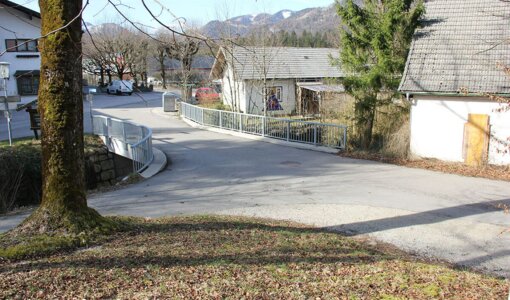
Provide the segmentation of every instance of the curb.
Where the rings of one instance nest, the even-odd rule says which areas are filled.
[[[154,176],[160,172],[166,167],[167,163],[167,158],[165,154],[160,150],[155,147],[153,147],[154,160],[153,161],[144,171],[140,173],[141,176],[146,179],[150,178]]]

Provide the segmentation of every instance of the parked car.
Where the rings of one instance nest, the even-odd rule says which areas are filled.
[[[208,101],[213,101],[218,100],[220,99],[220,95],[212,88],[208,87],[201,87],[196,90],[195,97],[199,102]]]
[[[129,95],[131,95],[133,91],[133,85],[131,81],[125,80],[113,80],[107,87],[107,93],[110,94],[116,94],[121,95],[122,93],[126,93]]]

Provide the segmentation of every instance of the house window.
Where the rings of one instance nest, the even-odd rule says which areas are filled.
[[[7,52],[38,52],[38,47],[37,40],[23,39],[6,39],[6,46]]]
[[[39,76],[29,75],[22,75],[24,76],[17,77],[18,93],[21,95],[37,95],[39,86]]]
[[[276,86],[274,87],[269,87],[265,89],[265,98],[267,110],[271,111],[276,110],[282,110],[281,104],[282,100],[282,94],[283,88],[280,86]]]

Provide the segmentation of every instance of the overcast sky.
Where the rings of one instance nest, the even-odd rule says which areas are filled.
[[[335,0],[145,0],[148,5],[158,17],[166,23],[171,23],[174,19],[173,14],[181,18],[185,18],[188,23],[195,25],[204,25],[210,20],[231,18],[239,15],[263,13],[264,12],[272,14],[284,9],[294,10],[295,11],[311,7],[324,7],[333,4]],[[84,13],[84,18],[88,23],[96,24],[120,21],[121,18],[107,0],[90,0],[90,4],[86,9]],[[121,9],[129,18],[148,26],[158,27],[154,21],[144,8],[140,0],[111,0],[115,3],[122,3]],[[39,11],[38,0],[10,0],[16,3],[23,5],[34,10]],[[158,2],[162,4],[167,9],[162,9]]]

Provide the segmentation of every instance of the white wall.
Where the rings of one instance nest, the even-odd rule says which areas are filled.
[[[280,101],[283,111],[276,111],[270,113],[279,114],[290,114],[296,109],[296,87],[294,79],[282,79],[280,80],[268,80],[266,84],[268,88],[271,87],[282,87],[282,93]],[[263,114],[264,103],[265,103],[263,94],[264,92],[263,80],[247,80],[245,86],[246,92],[246,102],[243,103],[247,113],[256,114]]]
[[[227,68],[222,78],[222,98],[223,104],[227,105],[231,107],[235,104],[239,106],[245,97],[244,92],[245,91],[244,86],[244,81],[234,80],[236,79],[233,73],[232,68]],[[242,111],[244,106],[240,106]]]
[[[500,113],[494,111],[501,106],[484,98],[462,97],[420,96],[415,94],[411,114],[411,152],[420,157],[436,158],[441,160],[463,162],[463,143],[464,125],[467,121],[468,114],[486,114],[490,116],[491,134],[491,140],[489,148],[489,163],[503,165],[510,164],[510,154],[500,153],[503,148],[496,140],[505,141],[510,137],[510,112]]]
[[[39,37],[41,32],[40,28],[41,24],[41,20],[35,17],[31,19],[24,13],[15,9],[7,8],[3,4],[0,8],[0,34],[0,54],[6,50],[6,39],[31,39]],[[37,52],[7,52],[0,56],[0,61],[10,63],[10,72],[11,76],[8,82],[8,95],[18,95],[17,84],[13,74],[18,70],[39,70],[41,61],[40,56],[37,58],[17,58],[16,55],[29,55],[40,54]],[[34,97],[26,97],[30,99]]]

